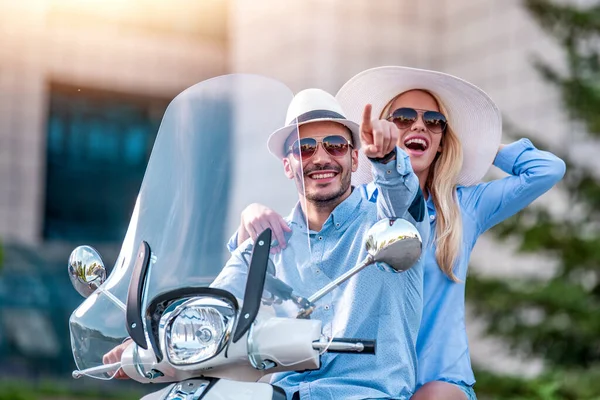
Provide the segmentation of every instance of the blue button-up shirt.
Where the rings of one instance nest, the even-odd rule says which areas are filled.
[[[503,148],[495,158],[494,165],[510,175],[506,178],[467,187],[458,186],[457,195],[462,217],[462,239],[461,252],[454,268],[454,274],[462,281],[457,283],[450,280],[440,269],[435,257],[436,246],[433,242],[436,223],[436,211],[430,196],[427,202],[428,212],[431,225],[431,242],[426,248],[423,258],[424,266],[424,303],[423,316],[417,344],[418,358],[418,386],[436,380],[469,385],[474,385],[475,380],[471,365],[465,322],[465,283],[467,276],[469,258],[479,236],[487,230],[521,210],[556,184],[565,174],[565,163],[551,153],[536,149],[528,139],[522,139]],[[374,202],[377,197],[377,188],[373,185],[368,185],[363,191],[363,196]]]
[[[377,355],[365,355],[326,353],[321,356],[321,369],[307,372],[286,372],[274,374],[271,382],[285,390],[289,399],[294,392],[299,392],[301,399],[360,399],[373,398],[410,399],[416,384],[416,340],[422,312],[423,269],[421,261],[404,273],[392,273],[381,268],[370,266],[343,284],[338,290],[322,298],[311,318],[322,320],[324,334],[339,337],[377,339]],[[350,196],[335,208],[318,233],[311,230],[306,238],[305,218],[299,205],[295,207],[291,215],[286,219],[292,228],[286,249],[272,256],[276,269],[276,276],[294,288],[298,294],[308,297],[366,257],[365,240],[368,229],[383,216],[405,218],[416,224],[425,244],[429,236],[429,225],[423,207],[414,206],[423,200],[416,177],[412,172],[410,160],[404,151],[397,149],[398,159],[385,165],[373,163],[375,182],[381,193],[374,205],[363,197],[360,190],[354,190]],[[232,253],[232,257],[213,285],[227,289],[241,297],[246,267],[242,254],[252,247],[246,242]],[[306,251],[310,242],[310,252]],[[422,213],[416,212],[421,207]]]

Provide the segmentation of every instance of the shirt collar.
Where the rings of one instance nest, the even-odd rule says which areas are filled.
[[[300,205],[300,201],[298,201],[292,211],[289,217],[288,217],[290,221],[291,225],[297,226],[300,229],[304,229],[306,220],[303,212]]]
[[[360,187],[360,189],[363,193],[363,195],[368,201],[372,202],[376,202],[378,194],[378,187],[372,182],[367,184]],[[429,215],[435,215],[435,207],[433,202],[433,198],[430,194],[426,200],[427,208],[428,206]]]
[[[433,202],[433,198],[430,193],[426,201],[429,213],[429,215],[433,215],[435,211],[435,207]]]
[[[361,202],[362,198],[360,191],[353,187],[350,195],[341,203],[335,208],[330,216],[323,226],[327,225],[327,224],[330,219],[336,229],[343,227],[353,214],[355,210]]]
[[[360,190],[364,192],[364,196],[368,201],[372,202],[376,202],[378,193],[378,191],[377,187],[374,182],[370,182],[369,184],[359,186]]]
[[[325,228],[331,222],[336,229],[339,229],[343,227],[353,214],[354,210],[358,207],[362,199],[360,191],[353,187],[351,194],[341,203],[335,208],[329,217],[324,223],[323,228]],[[296,226],[300,229],[305,229],[306,219],[298,201],[289,217],[291,224]]]

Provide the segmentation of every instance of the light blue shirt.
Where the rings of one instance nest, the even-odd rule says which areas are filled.
[[[415,390],[417,365],[416,342],[422,311],[423,271],[422,263],[418,262],[414,267],[404,273],[394,273],[370,266],[340,286],[341,298],[330,293],[318,302],[320,306],[311,317],[323,321],[325,334],[341,337],[377,340],[377,354],[370,355],[325,353],[321,356],[321,369],[307,372],[287,372],[274,374],[271,383],[284,388],[289,399],[297,390],[302,400],[387,398],[394,399],[409,399]],[[300,206],[296,205],[290,216],[286,218],[292,229],[286,249],[272,256],[276,269],[276,276],[294,288],[298,294],[308,297],[345,272],[367,256],[364,246],[367,230],[382,217],[403,217],[415,223],[425,243],[429,236],[429,224],[426,218],[424,201],[416,177],[412,172],[410,160],[404,151],[397,149],[398,159],[385,165],[373,163],[375,182],[382,194],[374,204],[361,196],[361,191],[355,189],[350,196],[334,209],[320,231],[309,233],[311,253],[297,254],[306,247],[306,236],[294,234],[294,230],[306,231],[305,222]],[[212,285],[226,289],[239,296],[244,285],[246,266],[242,253],[251,247],[248,241],[233,251],[231,259]],[[420,200],[422,213],[413,212]],[[311,258],[300,263],[302,256]],[[413,207],[412,214],[407,211]]]
[[[503,148],[495,158],[494,165],[510,175],[506,178],[472,186],[457,188],[457,196],[461,211],[463,226],[461,254],[454,267],[454,273],[462,282],[456,283],[450,280],[440,269],[435,257],[436,245],[430,242],[425,251],[424,258],[424,303],[423,316],[417,342],[418,362],[418,386],[435,380],[473,385],[475,380],[471,365],[465,322],[465,282],[467,278],[468,263],[473,248],[479,236],[495,225],[515,214],[551,188],[562,178],[565,172],[565,165],[562,160],[550,153],[536,149],[528,139],[522,139]],[[431,242],[435,236],[436,212],[430,196],[427,203],[431,227]],[[362,193],[371,201],[375,201],[377,197],[377,188],[370,184]]]

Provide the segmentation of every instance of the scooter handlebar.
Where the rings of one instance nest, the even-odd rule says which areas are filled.
[[[334,338],[330,341],[323,341],[313,342],[313,349],[324,350],[333,353],[347,353],[370,354],[376,354],[376,340],[371,340],[348,338]]]

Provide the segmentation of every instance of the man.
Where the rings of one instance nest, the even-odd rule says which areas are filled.
[[[424,203],[417,179],[412,171],[409,156],[396,146],[399,132],[394,125],[385,121],[370,121],[370,107],[366,107],[361,127],[345,118],[340,106],[332,96],[322,90],[308,89],[297,94],[288,108],[287,125],[271,134],[268,145],[270,152],[282,161],[286,176],[295,182],[300,196],[299,202],[285,221],[291,234],[285,249],[273,256],[277,277],[297,289],[300,295],[311,295],[366,257],[364,241],[367,230],[381,217],[403,217],[416,224],[425,244],[429,235],[429,225],[425,218]],[[375,268],[367,268],[341,286],[344,301],[334,302],[332,296],[324,297],[311,318],[320,319],[333,336],[377,339],[377,354],[373,356],[326,353],[321,356],[321,369],[315,371],[278,373],[273,375],[271,383],[284,389],[290,399],[355,399],[378,398],[410,399],[416,383],[416,339],[422,310],[423,270],[420,262],[408,271],[395,274]],[[253,248],[248,239],[234,250],[227,264],[212,286],[226,289],[238,294],[243,290],[244,276],[247,266],[243,255]],[[380,191],[376,204],[366,201],[350,184],[352,172],[357,169],[359,145],[371,161],[374,181]],[[302,261],[301,250],[307,248],[306,236],[293,234],[294,230],[306,231],[306,223],[309,229],[310,251]],[[263,230],[258,227],[254,233],[259,234]]]

